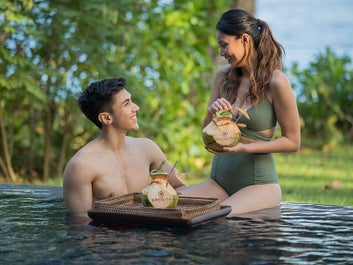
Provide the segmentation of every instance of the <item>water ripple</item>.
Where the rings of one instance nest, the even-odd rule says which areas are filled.
[[[42,187],[27,185],[0,185],[0,198],[2,202],[0,206],[0,231],[1,237],[0,264],[122,264],[344,264],[353,263],[353,207],[284,202],[274,215],[268,211],[254,213],[247,215],[220,219],[192,228],[140,227],[127,226],[116,228],[69,223],[63,203],[61,187]]]

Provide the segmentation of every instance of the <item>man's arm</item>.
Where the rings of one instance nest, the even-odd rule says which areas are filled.
[[[186,183],[185,178],[185,173],[181,173],[175,168],[172,173],[173,174],[168,175],[168,182],[178,191],[179,191],[188,186]],[[166,159],[162,169],[169,174],[172,169],[172,166]]]
[[[173,165],[168,161],[165,155],[158,145],[151,140],[146,138],[145,145],[144,149],[148,154],[150,158],[150,170],[159,168],[162,163],[163,163],[162,170],[168,173],[172,170]],[[179,173],[177,169],[175,168],[170,176],[168,176],[168,181],[175,189],[180,190],[184,187],[188,187],[185,181],[182,177],[184,177],[182,174],[184,173]],[[177,176],[182,176],[180,177]]]
[[[63,192],[65,205],[68,211],[74,215],[87,216],[87,211],[92,208],[93,204],[92,175],[92,171],[86,163],[78,158],[73,158],[68,164],[65,169],[63,179]]]

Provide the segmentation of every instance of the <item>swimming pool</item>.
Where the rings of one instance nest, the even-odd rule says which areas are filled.
[[[84,222],[73,222],[66,216],[61,187],[47,187],[31,185],[0,184],[0,236],[0,264],[146,264],[353,264],[353,207],[345,207],[300,203],[283,202],[280,208],[246,215],[240,217],[222,218],[191,228],[141,227],[126,226],[116,227],[95,226]]]

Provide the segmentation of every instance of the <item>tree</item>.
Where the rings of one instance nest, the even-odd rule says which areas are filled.
[[[178,160],[182,170],[206,170],[210,163],[209,154],[204,150],[201,138],[200,128],[206,106],[213,73],[218,66],[217,44],[215,38],[215,24],[221,14],[236,1],[189,1],[127,0],[98,2],[93,0],[81,1],[45,1],[20,0],[18,1],[7,1],[0,16],[1,29],[0,34],[1,45],[0,49],[1,69],[5,76],[0,76],[0,133],[1,139],[0,176],[9,181],[15,181],[18,176],[28,181],[38,179],[46,181],[51,177],[60,176],[65,164],[74,152],[97,133],[97,129],[84,118],[78,109],[76,99],[81,90],[94,80],[117,76],[125,76],[128,80],[128,87],[132,90],[134,99],[141,107],[140,117],[141,131],[132,135],[152,137],[167,154],[170,160]]]
[[[353,93],[351,88],[353,85],[353,70],[348,68],[351,64],[351,59],[345,56],[341,57],[336,56],[328,47],[325,52],[318,55],[315,61],[312,62],[307,69],[299,70],[297,65],[293,65],[292,72],[297,81],[299,97],[299,106],[303,120],[303,133],[305,138],[314,139],[318,139],[324,150],[328,150],[347,139],[348,140],[353,140]]]
[[[21,108],[26,108],[29,103],[28,99],[34,98],[40,102],[43,98],[41,92],[36,86],[36,81],[31,73],[37,73],[37,67],[28,58],[30,54],[31,41],[30,32],[34,34],[38,33],[31,29],[32,19],[26,15],[27,11],[32,9],[33,5],[32,1],[26,0],[14,2],[10,1],[6,2],[6,5],[1,7],[2,11],[0,17],[1,28],[0,35],[0,62],[1,60],[0,68],[3,76],[0,80],[0,126],[1,146],[0,167],[6,180],[16,181],[17,179],[13,165],[13,159],[16,154],[14,146],[20,136],[16,134],[18,129],[28,117],[21,112]],[[10,119],[6,118],[12,116]]]

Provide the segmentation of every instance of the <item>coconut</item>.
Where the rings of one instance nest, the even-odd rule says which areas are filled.
[[[176,208],[179,198],[178,194],[173,187],[169,184],[167,179],[168,175],[165,171],[159,170],[152,170],[150,173],[152,180],[148,186],[142,190],[141,194],[141,198],[143,205],[147,207],[162,208]]]
[[[230,147],[235,146],[238,142],[240,138],[241,133],[239,128],[236,123],[232,121],[232,115],[229,111],[224,109],[216,113],[216,118],[209,123],[202,131],[202,135],[203,141],[207,148],[211,149],[215,151],[222,151],[224,147]]]

